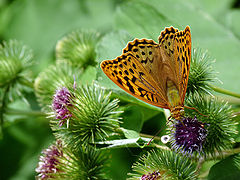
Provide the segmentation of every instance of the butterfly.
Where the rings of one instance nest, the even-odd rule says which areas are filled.
[[[118,86],[128,93],[145,102],[161,108],[169,109],[171,113],[171,117],[177,120],[181,120],[184,115],[184,100],[187,88],[190,67],[191,55],[191,36],[190,27],[186,26],[185,30],[181,31],[172,27],[166,28],[161,33],[158,39],[159,43],[148,39],[136,39],[128,44],[123,50],[123,54],[115,59],[103,61],[100,66],[105,74]]]

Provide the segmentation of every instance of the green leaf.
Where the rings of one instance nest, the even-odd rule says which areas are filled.
[[[143,139],[144,138],[139,138],[136,142],[140,148],[144,148],[147,144],[148,146],[148,142],[149,143],[151,139],[146,143],[146,139],[145,138]]]
[[[142,128],[143,122],[143,115],[141,111],[141,107],[137,106],[128,106],[124,111],[123,115],[122,113],[123,120],[123,124],[121,125],[125,128],[137,131],[138,132],[140,132]]]
[[[122,54],[122,50],[127,44],[127,42],[133,39],[127,33],[123,31],[118,31],[120,32],[113,32],[106,35],[102,38],[98,46],[97,45],[97,50],[96,50],[98,55],[97,60],[99,63],[99,64],[104,60],[108,60],[113,59]],[[98,66],[97,75],[99,83],[104,86],[108,88],[115,89],[119,89],[117,90],[121,89],[111,81],[103,72],[100,67],[101,66]]]
[[[232,31],[238,38],[239,40],[240,38],[240,25],[239,21],[240,17],[240,11],[238,10],[234,10],[230,12],[226,15],[227,23],[227,24]]]
[[[25,0],[24,2],[21,0],[15,0],[8,4],[8,9],[4,13],[0,13],[0,19],[3,24],[1,23],[5,28],[4,32],[0,28],[1,36],[5,39],[13,38],[20,39],[25,43],[32,47],[36,54],[36,61],[38,62],[35,73],[39,72],[42,68],[47,66],[53,57],[53,50],[56,43],[63,35],[77,28],[96,28],[103,32],[109,29],[113,20],[112,14],[114,13],[117,2],[109,0],[104,0],[100,1],[96,0],[88,1],[77,1],[53,0],[50,2],[47,0]]]
[[[96,68],[92,66],[88,66],[84,71],[82,75],[75,78],[79,78],[82,85],[83,84],[91,84],[92,82],[92,81],[96,79]]]
[[[158,36],[160,32],[158,31],[160,30],[167,26],[171,26],[169,25],[174,24],[176,23],[168,18],[163,12],[159,11],[155,8],[152,7],[156,5],[156,4],[163,5],[165,4],[163,3],[159,3],[159,0],[157,3],[153,1],[148,3],[145,2],[147,1],[131,1],[124,4],[119,8],[117,9],[116,22],[116,28],[118,29],[122,29],[127,30],[131,35],[135,35],[132,37],[143,38],[150,38],[156,40],[157,40]]]
[[[230,180],[239,179],[240,175],[240,154],[238,154],[236,155],[230,156],[217,163],[211,168],[208,176],[208,180],[217,180],[215,179],[222,180],[226,180],[226,179]]]
[[[140,137],[138,132],[137,132],[133,130],[128,129],[120,128],[124,134],[127,139],[135,138],[139,138]]]
[[[146,1],[142,0],[132,0],[134,1],[127,2],[121,5],[116,14],[116,29],[121,29],[125,30],[131,34],[131,36],[138,38],[151,38],[156,40],[161,31],[166,27],[171,25],[180,29],[184,29],[186,25],[190,25],[192,34],[192,41],[193,47],[201,47],[203,50],[208,49],[211,56],[217,60],[215,64],[215,69],[219,74],[219,78],[224,84],[218,84],[218,86],[237,92],[240,88],[240,83],[233,83],[235,79],[239,79],[239,74],[240,60],[239,62],[240,53],[239,49],[240,45],[240,39],[230,30],[217,21],[213,16],[199,7],[191,1],[171,0],[162,0],[161,3],[157,0],[150,0]]]
[[[150,140],[150,138],[141,138],[143,137],[139,138],[126,139],[114,140],[108,141],[96,142],[95,144],[100,147],[104,146],[104,148],[119,148],[134,147],[138,147],[143,148],[143,144],[147,144]]]
[[[220,22],[225,18],[226,18],[226,14],[230,9],[232,5],[234,0],[220,0],[222,1],[216,0],[210,0],[212,1],[207,0],[203,0],[199,1],[197,0],[191,1],[193,0],[188,0],[188,1],[196,6],[200,7],[210,14]]]

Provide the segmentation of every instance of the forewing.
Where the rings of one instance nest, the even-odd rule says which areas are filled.
[[[121,88],[132,95],[150,104],[163,108],[169,108],[167,101],[161,88],[157,83],[155,78],[152,72],[153,64],[154,60],[157,61],[156,57],[158,57],[159,49],[159,45],[154,42],[155,41],[144,39],[136,39],[132,42],[128,43],[127,47],[123,51],[122,55],[113,60],[106,60],[101,63],[101,67],[105,74],[116,84]]]
[[[174,58],[176,62],[177,66],[175,67],[178,68],[178,74],[180,82],[180,95],[182,102],[184,102],[184,98],[186,93],[188,81],[189,73],[190,69],[191,55],[191,37],[190,28],[191,27],[187,26],[184,31],[177,32],[175,35],[174,44]]]

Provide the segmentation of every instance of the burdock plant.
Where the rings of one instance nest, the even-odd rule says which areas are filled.
[[[117,111],[118,105],[119,100],[116,99],[112,100],[110,98],[111,93],[107,92],[102,88],[96,85],[91,86],[78,86],[67,89],[64,87],[56,91],[54,97],[52,106],[54,107],[50,113],[51,122],[51,126],[55,134],[58,139],[63,139],[67,144],[73,148],[78,148],[82,144],[93,143],[97,141],[102,141],[113,134],[119,127],[119,117],[116,115],[122,111]],[[67,120],[68,122],[64,127],[63,123]],[[59,107],[59,101],[61,105]]]
[[[74,152],[65,145],[63,141],[57,140],[57,141],[42,151],[42,154],[39,159],[38,165],[35,171],[37,172],[37,179],[43,180],[50,179],[71,179],[75,180],[80,179],[107,179],[107,172],[106,170],[108,158],[107,154],[100,151],[96,151],[94,148],[81,146],[76,150]]]
[[[206,136],[202,145],[202,156],[217,157],[215,156],[222,153],[222,151],[233,147],[234,139],[233,137],[237,134],[237,122],[233,119],[234,115],[230,105],[227,102],[218,100],[217,98],[210,97],[206,98],[195,96],[188,100],[187,104],[192,107],[197,107],[198,109],[203,115],[198,114],[196,111],[191,111],[187,110],[186,113],[187,115],[192,117],[196,116],[201,123],[202,128],[207,130]]]
[[[77,77],[81,76],[82,72],[80,68],[74,67],[71,63],[64,61],[57,61],[56,63],[50,66],[40,73],[36,79],[34,84],[35,92],[38,101],[42,107],[43,109],[47,111],[48,107],[52,102],[52,98],[54,94],[57,89],[67,85],[72,86],[74,85],[74,81],[75,81],[74,77]]]
[[[90,65],[95,65],[96,63],[96,45],[100,38],[100,34],[97,32],[93,30],[87,30],[89,31],[83,30],[76,30],[72,32],[63,37],[61,40],[59,40],[56,46],[56,55],[57,59],[61,60],[65,60],[77,66],[85,68]]]
[[[207,124],[205,123],[200,122],[195,116],[194,118],[188,117],[183,117],[182,121],[179,121],[174,124],[172,128],[172,148],[179,152],[181,152],[184,154],[191,154],[195,152],[199,152],[198,153],[202,152],[203,144],[205,144],[206,138],[208,133],[207,128]]]
[[[145,180],[153,180],[164,179],[168,180],[172,179],[189,180],[196,179],[196,163],[192,162],[191,161],[191,160],[185,158],[180,155],[170,151],[166,150],[158,150],[156,151],[152,150],[145,155],[140,158],[133,166],[133,173],[129,173],[129,180],[134,180],[138,179]]]
[[[33,53],[31,49],[19,42],[15,40],[10,40],[6,42],[4,41],[0,46],[0,103],[1,101],[0,108],[0,136],[1,138],[4,119],[4,115],[7,109],[10,102],[18,99],[22,99],[27,102],[26,98],[24,97],[24,93],[32,91],[32,86],[33,78],[32,73],[30,69],[33,63]]]

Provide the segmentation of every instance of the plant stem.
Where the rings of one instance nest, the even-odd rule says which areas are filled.
[[[170,151],[171,149],[170,148],[166,146],[162,146],[154,143],[154,146],[157,148]]]
[[[47,116],[46,113],[44,113],[40,111],[25,111],[14,109],[9,109],[4,112],[7,114],[16,115],[20,115],[35,116],[45,116],[43,117]]]
[[[208,160],[222,159],[224,157],[230,156],[231,155],[240,153],[240,146],[239,148],[231,149],[222,151],[221,153],[216,152],[216,156],[208,158]]]
[[[232,92],[231,91],[220,88],[211,84],[208,84],[211,89],[222,94],[224,94],[235,97],[240,98],[240,94]]]
[[[3,136],[3,130],[4,118],[4,114],[6,110],[7,101],[7,97],[9,90],[10,86],[7,86],[3,92],[2,101],[0,108],[0,140]]]
[[[202,158],[200,158],[198,162],[197,169],[195,173],[197,174],[195,175],[199,175],[199,173],[201,169],[204,162],[204,159]]]

